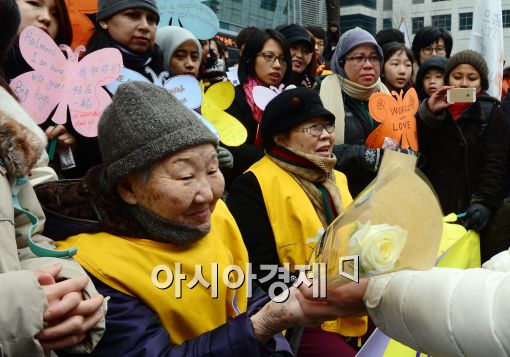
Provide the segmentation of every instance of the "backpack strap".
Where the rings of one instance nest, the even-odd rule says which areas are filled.
[[[39,245],[32,240],[32,236],[34,231],[38,225],[39,221],[38,217],[29,211],[21,207],[18,196],[22,186],[29,183],[28,177],[24,176],[16,179],[14,183],[11,188],[12,196],[12,200],[13,208],[17,211],[24,213],[29,219],[32,225],[28,233],[28,243],[31,250],[35,255],[41,257],[45,257],[66,258],[71,257],[76,254],[78,248],[74,247],[68,250],[59,251],[51,249],[46,248]]]
[[[492,115],[492,112],[495,106],[499,106],[500,102],[495,98],[489,97],[481,97],[477,102],[479,103],[481,108],[482,114],[482,122],[480,131],[479,135],[483,135],[485,131],[488,126],[488,124]]]

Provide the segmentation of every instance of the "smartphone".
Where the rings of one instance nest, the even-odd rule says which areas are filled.
[[[447,102],[449,103],[464,102],[475,102],[476,100],[476,88],[454,88],[447,90]]]

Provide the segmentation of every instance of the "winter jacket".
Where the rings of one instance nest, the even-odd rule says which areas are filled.
[[[224,325],[177,345],[171,342],[169,334],[159,319],[155,312],[151,311],[143,301],[135,296],[126,294],[104,283],[98,283],[98,290],[106,296],[110,296],[108,312],[106,318],[107,329],[102,343],[94,350],[93,356],[202,356],[206,355],[229,356],[269,356],[277,352],[286,355],[290,354],[290,347],[281,335],[276,336],[264,345],[259,344],[255,338],[253,328],[249,317],[267,302],[267,297],[256,294],[248,303],[247,312],[227,321]],[[52,223],[48,225],[47,234],[61,237],[65,237],[80,233],[104,232],[118,236],[151,239],[139,224],[118,206],[116,199],[109,197],[100,190],[100,176],[103,168],[99,166],[90,170],[82,180],[53,182],[37,187],[37,192],[45,210],[52,219]]]
[[[334,145],[334,153],[337,158],[337,163],[335,168],[345,174],[348,179],[349,190],[354,198],[376,177],[376,173],[369,170],[361,164],[365,149],[365,142],[367,138],[379,124],[362,113],[361,106],[365,106],[368,113],[368,102],[363,102],[352,98],[343,92],[345,119],[345,131],[344,144]]]
[[[477,102],[463,112],[456,122],[448,110],[433,114],[428,107],[428,99],[420,105],[417,115],[417,122],[420,151],[425,160],[424,172],[437,192],[444,214],[464,212],[469,205],[475,203],[483,204],[493,210],[497,208],[500,204],[509,149],[509,128],[504,113],[497,105],[493,107],[491,118],[484,118],[479,101],[491,99],[483,94]]]
[[[45,354],[38,340],[34,338],[43,328],[43,314],[47,306],[46,296],[33,271],[59,263],[64,267],[58,277],[64,279],[85,274],[82,268],[72,259],[41,258],[34,255],[28,246],[28,233],[32,226],[28,217],[21,213],[15,213],[13,206],[11,184],[17,177],[28,175],[30,169],[40,157],[46,142],[39,140],[42,133],[35,125],[22,125],[16,118],[5,114],[4,108],[0,107],[0,247],[0,300],[4,302],[0,308],[0,356],[44,356]],[[39,217],[40,223],[33,232],[32,239],[41,246],[54,249],[53,241],[41,235],[45,219],[31,184],[24,184],[18,194],[21,206]],[[90,331],[86,340],[71,350],[80,353],[90,353],[100,339],[104,331],[104,319]],[[90,282],[84,293],[86,297],[97,295],[95,288]],[[2,88],[0,96],[9,95]],[[12,113],[11,107],[7,112]]]
[[[247,101],[242,85],[235,86],[235,97],[233,103],[226,111],[240,121],[247,131],[247,139],[245,143],[236,147],[225,146],[232,154],[234,158],[234,165],[232,169],[226,170],[222,170],[225,178],[226,188],[228,190],[235,179],[240,176],[253,164],[264,156],[263,148],[255,146],[255,139],[258,127],[257,123],[253,117],[251,109]]]
[[[416,350],[435,357],[458,356],[477,357],[482,356],[501,357],[510,355],[510,326],[508,302],[510,297],[510,250],[495,256],[483,265],[485,269],[470,269],[466,270],[437,268],[425,272],[413,271],[403,271],[371,278],[364,297],[365,304],[374,323],[389,336],[407,345]]]

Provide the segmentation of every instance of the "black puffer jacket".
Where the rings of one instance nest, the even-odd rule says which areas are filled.
[[[464,212],[471,203],[480,203],[494,210],[500,204],[509,149],[509,128],[504,113],[498,105],[494,106],[491,117],[485,120],[480,102],[495,100],[487,95],[482,95],[477,102],[462,113],[456,122],[448,110],[433,114],[428,107],[428,99],[422,103],[417,114],[417,121],[420,150],[426,161],[423,171],[431,182],[438,195],[442,207],[445,214],[453,212],[458,213]]]

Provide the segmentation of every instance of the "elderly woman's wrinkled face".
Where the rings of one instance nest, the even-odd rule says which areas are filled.
[[[298,151],[307,154],[315,155],[327,158],[331,156],[333,146],[335,138],[334,130],[334,126],[331,121],[323,117],[317,117],[308,120],[292,129],[287,133],[275,135],[274,140],[277,145],[284,147],[293,151]]]
[[[130,204],[137,204],[149,210],[155,214],[170,221],[206,231],[210,229],[210,219],[216,203],[224,189],[224,178],[218,167],[217,151],[212,144],[202,144],[185,149],[157,163],[152,169],[148,178],[144,178],[142,174],[130,175],[124,185],[129,188],[127,193],[119,191],[123,200]]]
[[[350,81],[351,81],[364,86],[371,86],[378,81],[380,74],[380,59],[376,47],[370,44],[362,44],[351,50],[345,57],[344,69],[346,74]]]

